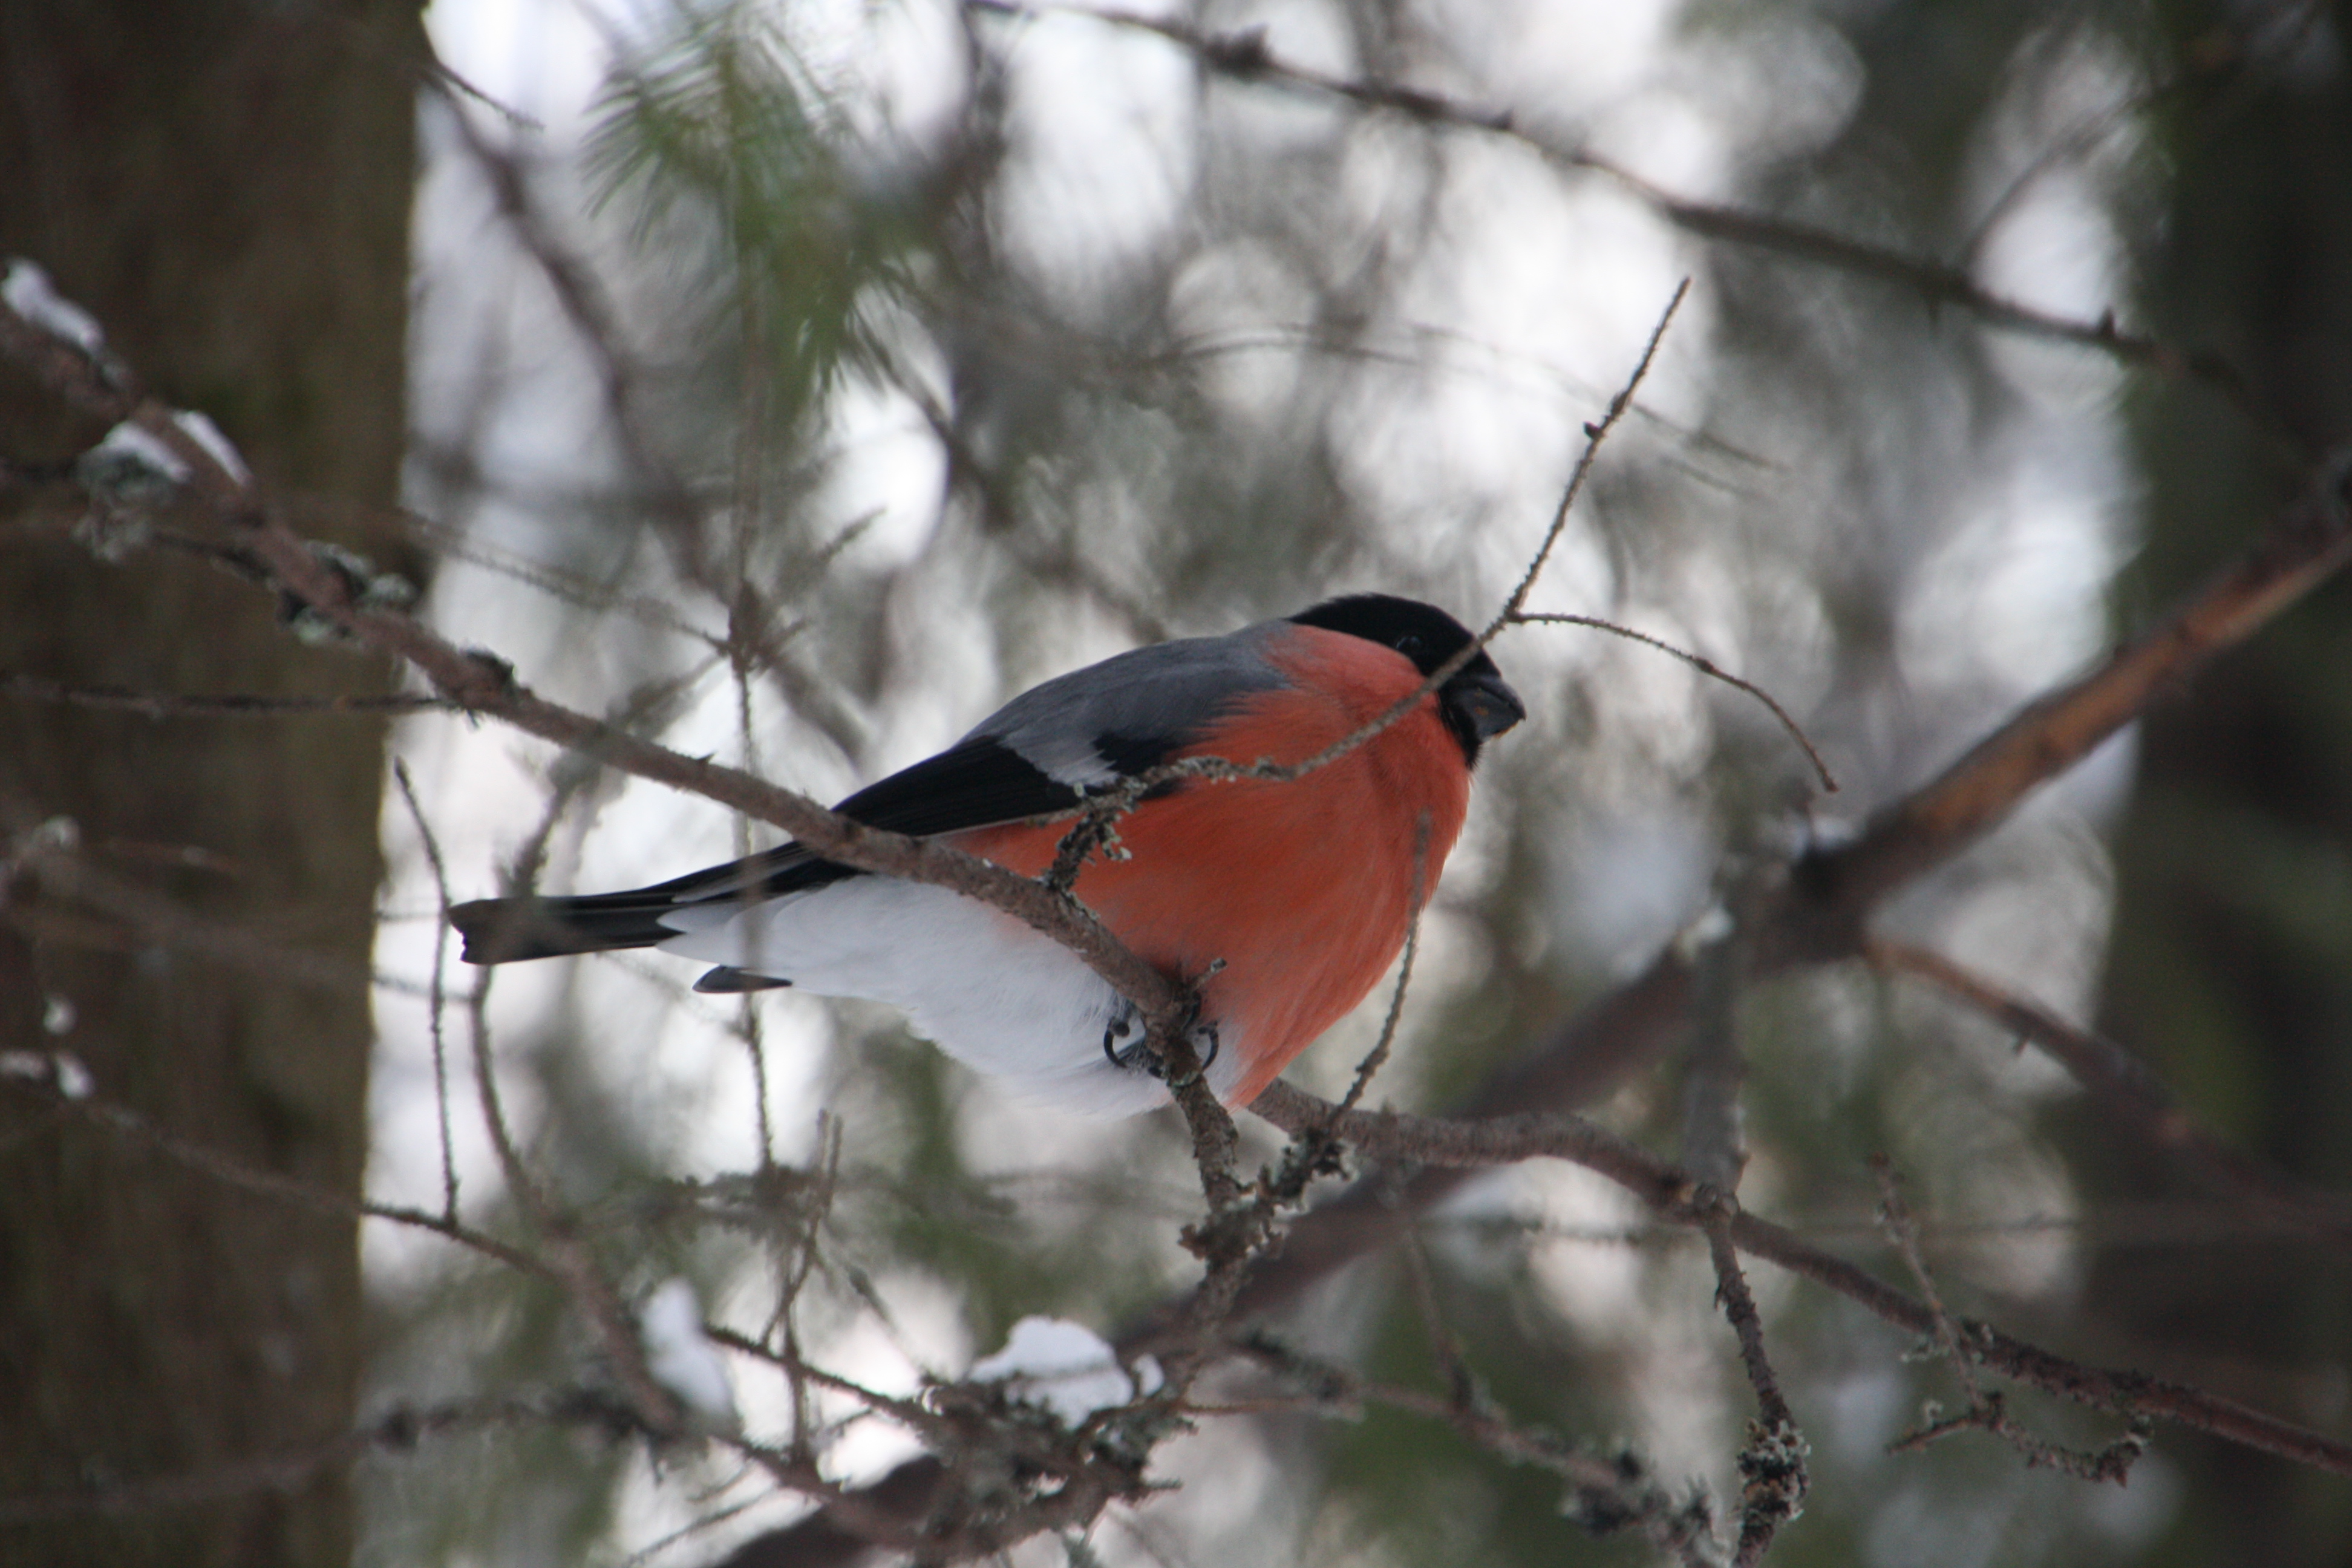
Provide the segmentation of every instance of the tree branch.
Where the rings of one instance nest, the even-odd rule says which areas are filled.
[[[1339,1135],[1370,1157],[1475,1170],[1541,1157],[1560,1158],[1596,1172],[1633,1193],[1671,1224],[1701,1226],[1691,1202],[1701,1188],[1685,1171],[1593,1123],[1568,1114],[1527,1114],[1480,1121],[1349,1112],[1333,1122]],[[2082,1364],[1966,1319],[1953,1321],[1979,1349],[1979,1361],[2014,1379],[2065,1399],[2123,1415],[2168,1420],[2334,1474],[2352,1477],[2352,1446],[2199,1390],[2139,1373]],[[1925,1337],[1937,1333],[1937,1313],[1930,1306],[1769,1222],[1741,1210],[1728,1220],[1728,1237],[1736,1247],[1850,1299],[1892,1324]],[[1286,1132],[1322,1123],[1337,1109],[1318,1098],[1277,1081],[1251,1108]]]
[[[456,710],[446,699],[419,694],[281,696],[257,694],[192,695],[141,691],[121,687],[68,682],[26,673],[0,672],[0,693],[22,700],[50,702],[103,710],[131,711],[158,720],[169,717],[263,717],[351,713],[374,715]]]
[[[2053,1014],[1935,952],[1874,938],[1864,954],[1876,968],[1925,982],[2017,1034],[2061,1064],[2108,1114],[2155,1148],[2184,1157],[2205,1174],[2248,1200],[2263,1213],[2342,1247],[2352,1244],[2352,1197],[2310,1189],[2268,1163],[2229,1147],[2197,1121],[2141,1058],[2113,1041],[2067,1024]]]
[[[2267,432],[2277,434],[2276,424],[2255,406],[2243,376],[2219,353],[2182,351],[2149,335],[2119,330],[2111,310],[2090,321],[2063,317],[1991,292],[1958,267],[1854,239],[1809,224],[1675,195],[1586,148],[1563,144],[1523,125],[1511,110],[1474,106],[1429,90],[1395,83],[1341,77],[1286,62],[1268,47],[1264,26],[1223,34],[1118,7],[1035,5],[1018,0],[964,0],[970,11],[1013,17],[1071,16],[1151,33],[1187,51],[1206,68],[1227,78],[1334,98],[1431,127],[1499,137],[1519,143],[1561,169],[1593,173],[1611,180],[1673,225],[1703,238],[1755,248],[1897,285],[1932,306],[1960,310],[1998,329],[2090,348],[2171,378],[2189,378],[2209,384]]]

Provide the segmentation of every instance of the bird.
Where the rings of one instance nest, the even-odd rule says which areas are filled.
[[[1047,680],[1012,700],[948,749],[849,795],[833,809],[868,826],[940,841],[1026,877],[1047,872],[1084,802],[1135,780],[1148,784],[1113,826],[1117,843],[1085,861],[1068,890],[1135,954],[1197,990],[1192,1041],[1219,1100],[1241,1107],[1369,993],[1393,962],[1461,830],[1483,745],[1525,719],[1525,706],[1470,631],[1444,610],[1410,598],[1365,592],[1224,634],[1146,645]],[[1134,1115],[1168,1101],[1139,1011],[1070,951],[1012,915],[940,887],[856,869],[793,844],[635,890],[583,896],[482,899],[451,910],[467,963],[484,964],[648,946],[712,964],[694,989],[731,994],[781,986],[894,1005],[921,1034],[1022,1100],[1103,1116]],[[1297,777],[1144,777],[1187,757],[1295,767],[1378,722],[1459,658],[1459,667],[1386,729]]]

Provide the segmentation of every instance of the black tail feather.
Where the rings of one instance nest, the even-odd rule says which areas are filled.
[[[681,933],[660,918],[685,906],[733,900],[750,902],[808,890],[858,875],[853,868],[814,858],[797,845],[787,845],[729,865],[711,868],[650,887],[604,894],[572,897],[482,900],[455,906],[449,919],[466,940],[461,957],[469,963],[492,964],[556,956],[653,946]]]
[[[650,947],[679,933],[660,923],[659,916],[677,907],[673,897],[635,892],[572,898],[482,900],[456,906],[450,912],[451,922],[464,938],[463,961],[478,964],[492,964],[569,954]]]

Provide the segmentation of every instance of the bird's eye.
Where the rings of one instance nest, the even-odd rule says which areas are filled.
[[[1394,645],[1396,650],[1408,656],[1416,655],[1422,651],[1424,641],[1419,634],[1406,633],[1398,638]]]

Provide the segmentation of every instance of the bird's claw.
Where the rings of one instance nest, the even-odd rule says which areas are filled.
[[[1140,1069],[1155,1079],[1166,1079],[1166,1064],[1150,1049],[1138,1010],[1123,1000],[1119,1009],[1106,1025],[1101,1045],[1107,1060],[1120,1070]],[[1218,1025],[1213,1021],[1194,1024],[1191,1029],[1200,1069],[1203,1073],[1216,1061],[1221,1047]]]
[[[1139,1026],[1140,1020],[1136,1009],[1122,998],[1118,1009],[1106,1025],[1102,1038],[1102,1048],[1107,1060],[1115,1068],[1124,1070],[1139,1066],[1138,1058],[1147,1056]]]

